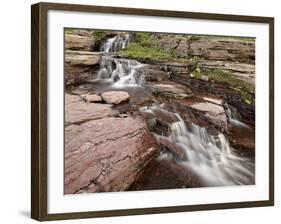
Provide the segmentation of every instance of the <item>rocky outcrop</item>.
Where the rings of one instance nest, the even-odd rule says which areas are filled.
[[[156,42],[156,46],[163,50],[171,52],[175,55],[179,57],[187,58],[191,58],[195,56],[208,60],[230,61],[234,61],[254,64],[255,58],[255,45],[254,41],[248,41],[224,37],[226,38],[219,37],[215,38],[211,37],[210,38],[194,36],[183,36],[179,38],[176,38],[172,35],[157,35],[158,38]]]
[[[99,52],[76,51],[69,50],[65,51],[65,80],[67,84],[70,83],[74,83],[79,81],[80,80],[85,80],[92,76],[96,71],[99,66],[99,64],[101,60],[101,56]]]
[[[112,104],[118,104],[122,102],[127,101],[129,98],[130,97],[128,93],[124,91],[109,91],[107,92],[103,92],[101,96],[103,100],[107,103]]]
[[[145,74],[143,75],[146,81],[161,81],[168,80],[169,78],[169,73],[160,69],[161,68],[156,68],[156,66],[145,66],[137,70],[143,73],[139,75]]]
[[[65,36],[65,49],[74,50],[88,51],[92,51],[94,47],[94,37],[91,32],[84,30],[75,30],[70,33],[66,33]]]
[[[217,127],[218,127],[223,130],[225,130],[227,126],[227,119],[223,106],[210,102],[199,102],[201,103],[196,103],[191,105],[190,107],[193,109],[197,110],[204,113],[204,114],[209,120],[212,123]]]
[[[187,87],[173,82],[168,81],[164,81],[166,82],[152,83],[150,86],[151,89],[154,94],[166,97],[180,99],[191,97],[193,95],[191,90]]]
[[[139,118],[125,117],[127,118],[108,117],[100,119],[88,121],[80,125],[70,125],[65,128],[65,193],[68,194],[72,193],[120,191],[126,190],[135,180],[142,173],[143,169],[150,160],[151,156],[157,151],[157,145],[149,132],[147,131],[145,123]]]
[[[255,42],[249,42],[231,39],[210,39],[206,40],[205,38],[194,41],[192,41],[189,46],[189,54],[193,56],[198,56],[210,60],[233,61],[253,63],[255,59]]]
[[[245,81],[250,83],[253,84],[255,83],[255,65],[253,64],[249,64],[236,62],[224,61],[215,61],[205,60],[200,62],[200,66],[203,70],[208,69],[218,69],[224,71],[229,72],[234,75],[238,78]]]

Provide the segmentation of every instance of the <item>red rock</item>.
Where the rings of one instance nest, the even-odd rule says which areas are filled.
[[[124,118],[110,117],[106,117],[101,119],[88,121],[78,125],[68,125],[65,129],[65,194],[89,192],[97,192],[120,191],[126,190],[140,175],[152,156],[158,148],[157,144],[152,136],[148,131],[144,122],[141,118],[134,118],[130,117]]]

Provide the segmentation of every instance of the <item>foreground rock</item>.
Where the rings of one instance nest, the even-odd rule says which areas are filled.
[[[101,96],[103,100],[107,103],[112,104],[118,104],[124,101],[127,101],[130,97],[128,93],[124,91],[110,91],[106,92],[103,92]]]
[[[76,124],[82,123],[86,121],[98,119],[109,116],[113,116],[118,114],[118,111],[113,110],[111,107],[112,105],[108,104],[90,103],[86,103],[78,96],[65,93],[65,125]]]
[[[157,150],[158,147],[151,135],[147,130],[145,124],[141,118],[125,117],[127,118],[108,117],[100,119],[88,121],[80,125],[70,125],[65,128],[65,194],[91,192],[104,192],[125,191],[140,175],[152,156]]]

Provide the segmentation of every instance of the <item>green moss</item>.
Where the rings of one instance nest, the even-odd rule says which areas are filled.
[[[152,33],[147,33],[143,32],[139,32],[135,34],[134,40],[130,45],[129,43],[128,47],[120,51],[119,54],[120,56],[134,59],[138,60],[153,61],[168,61],[182,63],[188,63],[188,60],[185,58],[179,58],[175,56],[172,52],[168,51],[161,50],[161,49],[157,47],[157,40]]]
[[[65,34],[72,34],[73,33],[73,29],[67,28],[65,30]]]
[[[193,41],[200,40],[198,39],[209,40],[224,40],[228,39],[233,40],[238,40],[244,42],[254,42],[255,40],[255,38],[253,37],[245,37],[229,36],[224,36],[208,35],[188,35],[188,38]]]
[[[144,47],[153,47],[155,45],[156,41],[152,34],[148,33],[140,32],[138,33],[136,33],[135,39],[134,43],[135,42]]]
[[[192,73],[194,78],[199,79],[200,79],[202,75],[208,76],[211,81],[225,83],[229,85],[231,89],[235,90],[236,91],[241,95],[244,102],[251,105],[255,104],[254,94],[255,90],[255,86],[254,85],[247,82],[239,79],[234,75],[228,72],[216,69],[208,71],[201,72],[199,69],[197,69]]]
[[[104,31],[94,31],[93,35],[96,42],[98,42],[102,41],[105,37],[106,36],[106,32]]]
[[[229,85],[229,87],[239,93],[239,94],[242,98],[242,99],[246,104],[253,105],[255,104],[255,100],[254,95],[255,91],[255,87],[254,85],[242,80],[238,79],[235,75],[231,74],[231,73],[216,69],[208,71],[202,72],[198,69],[197,69],[192,73],[194,78],[199,79],[200,79],[202,75],[208,76],[211,81],[225,83]]]
[[[171,54],[164,52],[157,48],[155,48],[145,47],[138,43],[131,43],[128,47],[120,52],[120,56],[130,58],[136,59],[153,60],[162,60],[160,61],[167,60],[173,60],[173,58]]]
[[[218,82],[222,82],[227,83],[232,86],[246,91],[250,93],[254,93],[255,89],[255,87],[254,85],[240,79],[239,79],[234,75],[228,72],[222,70],[216,69],[213,70],[205,72],[205,75],[209,76],[210,80],[212,80]]]

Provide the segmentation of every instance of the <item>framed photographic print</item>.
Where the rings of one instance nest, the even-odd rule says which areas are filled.
[[[262,17],[171,11],[48,3],[32,4],[32,208],[31,217],[39,221],[50,220],[130,215],[262,206],[272,206],[274,202],[274,18]]]

